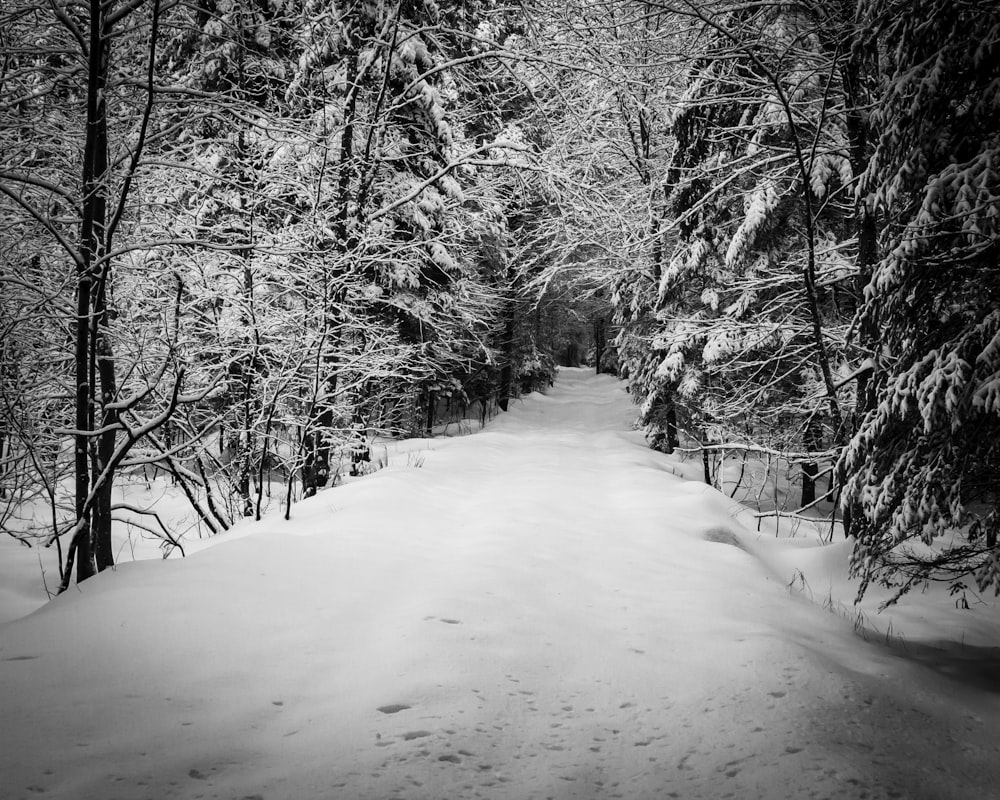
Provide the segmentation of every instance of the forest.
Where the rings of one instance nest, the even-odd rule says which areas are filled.
[[[132,508],[114,488],[137,475],[168,474],[211,535],[262,512],[266,492],[280,489],[282,514],[344,477],[373,469],[373,441],[428,434],[444,422],[490,419],[520,395],[549,386],[559,365],[584,365],[625,379],[651,447],[700,459],[710,484],[727,460],[784,462],[796,484],[793,518],[824,509],[838,535],[853,540],[851,567],[862,588],[886,583],[898,597],[930,580],[1000,592],[1000,7],[988,0],[358,0],[4,0],[0,25],[0,526],[27,545],[58,550],[60,591],[115,565],[111,527],[124,513],[170,547],[174,535],[152,510]]]

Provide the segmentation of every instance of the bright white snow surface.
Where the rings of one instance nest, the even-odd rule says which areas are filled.
[[[983,798],[1000,796],[1000,713],[993,667],[979,650],[895,649],[855,635],[851,621],[809,602],[774,573],[763,537],[739,524],[740,508],[712,488],[677,477],[680,462],[645,448],[622,383],[566,369],[548,396],[532,395],[475,436],[416,443],[422,450],[374,474],[294,506],[289,523],[277,515],[222,536],[188,558],[128,563],[68,592],[38,611],[0,627],[0,796],[7,798],[302,800],[325,798],[884,798]]]

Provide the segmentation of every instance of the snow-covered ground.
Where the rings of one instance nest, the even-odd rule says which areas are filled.
[[[866,612],[867,639],[856,634],[844,545],[820,546],[817,538],[761,535],[742,507],[696,480],[701,467],[650,451],[630,426],[635,410],[615,379],[566,369],[549,395],[531,395],[474,436],[407,442],[387,468],[296,505],[287,523],[277,514],[189,548],[188,558],[128,562],[73,589],[28,616],[0,626],[0,797],[7,798],[302,800],[420,798],[983,798],[1000,796],[1000,677],[995,606],[980,602],[963,611],[944,595],[914,595],[893,618]],[[33,605],[25,590],[7,583],[2,601]]]

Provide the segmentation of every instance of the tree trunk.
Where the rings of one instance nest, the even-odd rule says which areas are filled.
[[[370,397],[370,387],[367,382],[361,388],[354,399],[351,432],[351,476],[357,476],[362,474],[362,463],[370,463],[371,456],[366,437],[367,428],[364,407],[365,398]]]
[[[312,496],[329,482],[331,467],[331,439],[334,420],[334,405],[339,380],[337,350],[342,344],[342,320],[339,304],[343,299],[339,288],[331,292],[324,289],[323,312],[327,329],[327,355],[321,360],[326,374],[321,379],[321,389],[313,407],[306,438],[306,453],[302,473],[304,497]],[[336,236],[335,247],[345,254],[354,247],[348,225],[350,216],[352,163],[354,156],[354,137],[359,87],[357,47],[353,44],[346,56],[346,78],[347,92],[344,103],[344,122],[341,134],[338,173],[339,203],[333,227]],[[336,285],[336,280],[326,280],[326,286]]]
[[[512,392],[514,347],[516,324],[516,309],[512,300],[508,307],[502,345],[503,351],[503,364],[500,374],[500,379],[497,396],[497,403],[500,409],[505,412],[508,410],[509,402]]]
[[[873,144],[866,108],[869,104],[865,78],[868,71],[859,50],[855,49],[842,72],[847,109],[847,130],[851,153],[852,169],[855,175],[862,175],[867,168]],[[858,202],[855,213],[858,239],[857,272],[854,290],[860,304],[878,258],[876,222],[863,199]],[[866,370],[858,377],[856,401],[845,436],[853,435],[862,417],[873,407],[875,402],[872,370]],[[842,520],[846,538],[852,535],[854,521],[862,517],[860,505],[852,499],[842,507]],[[862,341],[877,342],[880,337],[864,322],[860,335]],[[839,468],[835,474],[839,485],[843,486],[846,477]]]
[[[4,427],[0,426],[0,500],[5,500],[13,496],[12,492],[8,490],[5,480],[5,475],[2,466],[11,451],[10,450],[9,436],[8,436]]]
[[[101,430],[97,445],[97,469],[91,477],[92,490],[96,493],[95,514],[93,520],[94,555],[97,569],[101,571],[114,565],[111,537],[111,492],[115,475],[110,463],[117,443],[120,412],[114,404],[117,400],[118,390],[114,356],[110,335],[110,322],[107,297],[111,276],[111,264],[107,256],[110,246],[108,229],[109,171],[107,116],[105,97],[110,56],[110,31],[104,29],[104,3],[94,0],[92,4],[92,19],[97,18],[102,26],[98,62],[91,62],[91,68],[98,71],[98,96],[95,135],[93,185],[87,194],[94,194],[94,212],[93,229],[100,259],[94,270],[96,280],[94,284],[90,359],[92,392],[100,385]]]
[[[240,448],[237,456],[239,464],[236,483],[237,493],[241,509],[241,514],[245,517],[253,516],[253,504],[250,489],[250,475],[252,467],[252,450],[249,431],[245,431],[241,439]]]
[[[238,464],[236,487],[242,515],[247,518],[253,515],[253,506],[250,487],[250,476],[254,469],[253,457],[255,448],[253,425],[261,403],[255,380],[259,367],[259,335],[254,307],[254,275],[251,263],[252,249],[239,252],[244,261],[243,278],[244,308],[242,312],[242,322],[248,331],[246,340],[249,350],[242,363],[243,379],[242,420],[236,433],[237,449],[235,456]],[[240,142],[242,150],[242,135]]]
[[[433,390],[428,389],[425,394],[426,400],[424,430],[427,437],[432,435],[435,418],[436,400],[436,395]]]
[[[340,288],[324,292],[322,312],[325,316],[328,342],[326,346],[328,354],[322,361],[326,374],[322,381],[323,388],[316,399],[307,437],[306,461],[302,469],[303,495],[311,497],[330,480],[330,456],[334,417],[333,406],[337,393],[339,363],[336,353],[343,343],[343,321],[339,306],[343,299]],[[335,246],[343,253],[349,252],[355,245],[348,225],[351,215],[351,181],[354,157],[354,134],[357,112],[359,85],[357,44],[352,42],[346,55],[346,77],[347,94],[344,100],[344,126],[341,132],[337,179],[339,202],[333,228],[336,237]],[[338,284],[335,279],[326,281],[327,287]]]
[[[602,371],[601,366],[602,359],[606,348],[606,326],[604,316],[598,316],[594,321],[593,331],[595,351],[595,373],[599,375]]]
[[[304,440],[305,459],[302,469],[303,493],[306,498],[316,494],[318,490],[325,487],[330,478],[330,449],[329,434],[333,426],[333,413],[332,398],[336,395],[337,383],[337,375],[334,371],[326,380],[320,396],[315,404],[320,410],[314,416]]]
[[[77,290],[75,344],[75,374],[76,380],[74,453],[76,529],[68,554],[68,568],[75,558],[78,583],[90,577],[97,572],[93,519],[89,498],[92,486],[91,446],[95,420],[97,355],[94,329],[99,322],[92,313],[98,281],[106,286],[109,265],[103,261],[107,208],[107,134],[105,93],[107,78],[109,40],[104,31],[104,8],[100,0],[91,0],[88,51],[87,113],[82,171],[83,199],[81,226],[81,260],[77,270]],[[67,569],[61,589],[65,589],[69,583],[71,569]]]
[[[666,422],[667,453],[673,453],[679,445],[677,422],[676,407],[672,398],[669,398],[665,416]]]
[[[94,555],[98,572],[114,566],[114,560],[111,536],[112,518],[112,490],[115,471],[109,468],[117,443],[120,412],[113,405],[118,395],[114,360],[107,323],[107,315],[105,283],[103,279],[99,285],[95,308],[98,372],[100,380],[102,415],[101,426],[104,432],[99,436],[97,446],[97,463],[92,483],[100,482],[93,489],[97,492],[93,524]],[[107,278],[107,268],[101,277]]]
[[[804,507],[813,503],[816,499],[816,493],[815,480],[818,473],[818,467],[816,462],[806,462],[801,465],[802,477],[800,507]]]
[[[801,468],[802,474],[802,480],[800,506],[804,507],[816,501],[816,477],[818,473],[818,465],[814,460],[802,464]],[[815,452],[821,445],[822,436],[819,421],[815,415],[807,424],[803,440],[804,449],[808,452]]]

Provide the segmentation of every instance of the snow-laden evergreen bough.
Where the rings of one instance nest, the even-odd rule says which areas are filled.
[[[859,325],[877,363],[873,397],[841,463],[848,477],[846,497],[859,511],[852,567],[862,580],[861,593],[874,580],[897,588],[891,601],[927,579],[951,580],[957,589],[972,575],[981,589],[1000,591],[1000,491],[1000,266],[1000,8],[988,1],[958,3],[946,0],[871,3],[869,39],[860,45],[880,49],[884,97],[871,118],[881,137],[861,187],[861,198],[882,219],[881,258],[866,290]]]
[[[645,356],[626,358],[636,394],[643,396],[642,420],[656,429],[672,416],[699,442],[740,447],[748,441],[774,450],[820,453],[843,443],[844,407],[850,407],[853,386],[849,384],[856,353],[844,351],[845,332],[856,301],[856,224],[850,187],[858,171],[848,118],[854,104],[848,93],[851,65],[845,56],[852,23],[839,12],[794,5],[708,4],[689,2],[680,11],[700,33],[690,42],[686,83],[668,122],[674,146],[663,184],[668,219],[663,223],[662,259],[654,265],[655,285],[642,290],[651,298],[654,315]],[[805,460],[802,505],[814,502],[814,465]],[[623,292],[620,298],[634,304],[639,294]],[[623,319],[636,318],[619,303]]]

